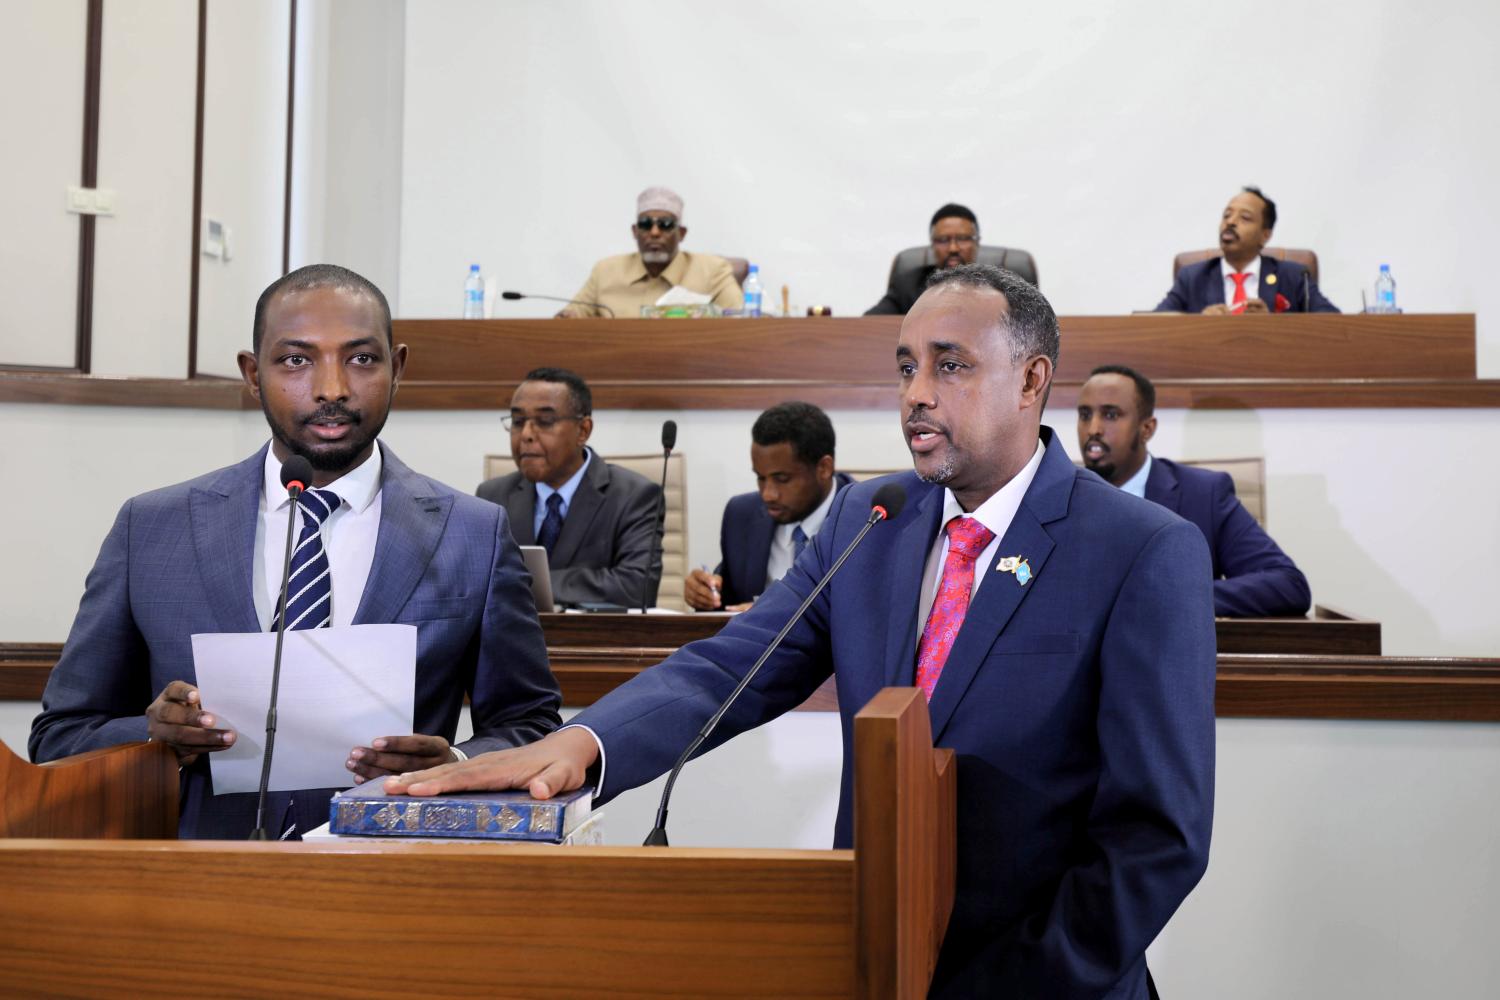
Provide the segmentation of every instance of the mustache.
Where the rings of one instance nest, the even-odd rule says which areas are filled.
[[[949,432],[945,424],[931,418],[924,407],[916,407],[908,415],[904,422],[908,425],[925,424],[934,428],[945,435]]]
[[[324,404],[311,414],[303,418],[301,422],[307,424],[325,421],[340,420],[357,425],[362,421],[361,415],[338,402]]]

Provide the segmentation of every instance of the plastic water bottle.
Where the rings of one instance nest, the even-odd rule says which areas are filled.
[[[463,319],[482,319],[484,315],[484,284],[480,272],[480,264],[470,264],[469,273],[464,285],[464,296]]]
[[[763,287],[760,279],[757,265],[751,264],[746,278],[743,285],[743,317],[760,317],[762,313]]]
[[[1381,264],[1378,277],[1375,286],[1375,311],[1379,313],[1396,313],[1396,283],[1392,275],[1388,264]]]

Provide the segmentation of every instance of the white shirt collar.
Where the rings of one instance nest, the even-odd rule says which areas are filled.
[[[377,442],[369,458],[326,487],[318,488],[332,491],[356,513],[363,513],[373,501],[380,489],[383,460],[380,446]],[[273,449],[267,448],[263,478],[263,496],[269,509],[276,510],[285,507],[290,501],[280,477],[282,463],[276,457]]]
[[[1262,257],[1258,254],[1241,272],[1237,272],[1227,259],[1221,256],[1221,273],[1225,280],[1232,280],[1231,276],[1236,273],[1243,273],[1253,275],[1257,281]]]
[[[1141,467],[1132,477],[1119,487],[1122,491],[1144,499],[1147,482],[1153,461],[1151,456],[1148,452],[1145,460]]]
[[[584,447],[584,461],[577,471],[561,486],[555,489],[544,482],[536,482],[537,498],[537,509],[544,512],[544,508],[547,500],[554,492],[561,495],[564,517],[592,459],[592,452],[590,448]]]
[[[999,490],[967,515],[976,519],[993,533],[997,540],[1004,536],[1036,474],[1045,453],[1045,447],[1039,438],[1034,453],[1024,468]],[[944,526],[955,517],[965,516],[965,512],[951,489],[945,489],[943,518],[940,525]]]

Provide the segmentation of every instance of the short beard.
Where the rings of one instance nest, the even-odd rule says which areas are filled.
[[[954,459],[951,452],[937,469],[927,473],[916,472],[922,481],[938,485],[945,485],[951,482],[957,471]]]
[[[262,398],[261,407],[275,441],[279,443],[291,454],[298,455],[307,459],[316,472],[347,472],[359,454],[375,440],[383,428],[384,418],[366,434],[359,434],[365,422],[360,417],[354,424],[355,432],[351,440],[335,448],[313,451],[294,440],[275,422]]]
[[[1106,480],[1112,483],[1115,472],[1117,467],[1114,463],[1101,461],[1092,463],[1085,459],[1085,468],[1095,473]]]

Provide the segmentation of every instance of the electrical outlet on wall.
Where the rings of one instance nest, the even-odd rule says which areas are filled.
[[[225,251],[226,247],[225,236],[227,229],[221,221],[213,218],[205,217],[203,221],[203,230],[201,242],[201,255],[217,258],[227,259]]]

